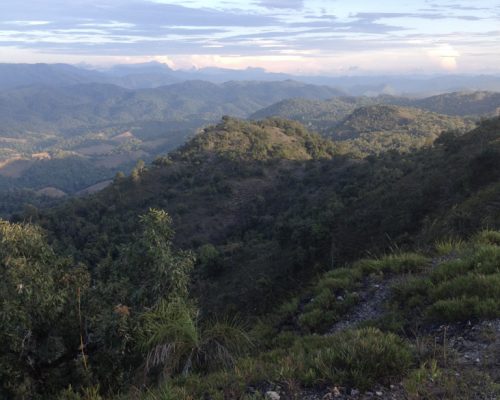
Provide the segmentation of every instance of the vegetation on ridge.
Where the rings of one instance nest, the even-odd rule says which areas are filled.
[[[468,398],[473,389],[482,399],[498,395],[494,365],[487,359],[480,365],[463,364],[461,349],[447,339],[460,337],[470,322],[483,334],[483,321],[500,319],[498,272],[500,225],[497,201],[500,175],[500,118],[483,122],[470,133],[444,133],[431,145],[408,154],[392,152],[360,159],[351,157],[346,149],[304,129],[299,123],[273,119],[253,123],[225,117],[219,125],[207,128],[182,148],[150,164],[138,163],[129,177],[118,175],[107,189],[86,198],[73,199],[51,210],[30,208],[0,229],[0,261],[4,267],[0,335],[7,345],[0,352],[2,396],[16,398],[96,399],[100,398],[255,399],[277,386],[285,398],[299,397],[305,389],[324,395],[335,387],[366,390],[392,384],[406,396],[432,398],[435,389],[450,398]],[[483,354],[496,346],[486,335],[487,346],[476,350]],[[442,323],[456,331],[440,333]],[[476,332],[465,332],[478,341]]]

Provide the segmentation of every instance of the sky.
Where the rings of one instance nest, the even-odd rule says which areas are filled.
[[[36,63],[41,62],[83,63],[105,67],[114,64],[159,61],[175,69],[218,67],[237,69],[260,67],[272,72],[284,72],[293,74],[326,75],[404,73],[500,73],[500,0],[266,0],[0,0],[0,62]]]

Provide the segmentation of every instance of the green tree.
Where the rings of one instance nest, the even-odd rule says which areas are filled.
[[[12,224],[1,220],[0,225],[0,262],[1,266],[0,293],[0,340],[2,344],[0,351],[0,398],[33,398],[37,392],[51,393],[67,385],[71,375],[66,370],[75,371],[75,366],[86,368],[87,362],[82,338],[80,301],[89,284],[89,275],[82,265],[75,266],[70,259],[58,257],[47,243],[40,229],[30,224]]]
[[[152,209],[141,217],[143,231],[141,236],[137,241],[131,256],[140,255],[140,264],[132,263],[136,268],[140,265],[151,273],[152,281],[148,285],[148,292],[152,294],[152,308],[141,315],[138,341],[140,350],[146,354],[145,368],[147,373],[154,371],[161,372],[165,376],[181,372],[185,374],[196,368],[207,369],[219,366],[232,366],[234,362],[234,355],[239,353],[249,341],[240,324],[234,321],[201,321],[199,310],[189,296],[190,274],[194,266],[194,258],[192,253],[173,250],[171,241],[174,233],[170,216],[165,211]]]

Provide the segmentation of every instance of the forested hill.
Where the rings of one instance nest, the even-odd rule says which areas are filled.
[[[226,117],[217,125],[206,129],[179,150],[148,165],[139,164],[128,177],[118,175],[111,186],[89,197],[73,199],[53,209],[28,208],[24,214],[0,223],[1,292],[0,397],[75,400],[116,399],[232,399],[324,397],[334,392],[348,400],[358,398],[361,390],[396,399],[426,398],[440,392],[444,398],[491,399],[499,395],[497,358],[500,319],[499,287],[500,233],[490,229],[500,229],[500,118],[484,121],[475,129],[462,135],[452,131],[440,136],[434,144],[404,155],[394,152],[355,160],[329,140],[310,133],[298,123],[278,119],[250,122]]]
[[[382,104],[417,108],[440,114],[462,117],[467,116],[496,116],[500,107],[500,93],[481,91],[479,92],[454,92],[423,98],[414,98],[383,95],[375,97],[341,97],[324,101],[313,101],[302,99],[286,99],[256,112],[250,117],[256,119],[277,116],[297,120],[320,130],[326,126],[330,126],[346,117],[358,107]]]
[[[444,131],[455,130],[464,132],[472,128],[474,124],[472,119],[455,116],[438,114],[418,108],[383,104],[383,99],[379,98],[353,97],[339,97],[324,101],[316,101],[297,99],[285,100],[257,112],[250,118],[256,118],[270,116],[277,116],[298,121],[304,124],[309,128],[337,141],[341,141],[353,151],[361,155],[376,154],[391,150],[395,150],[404,152],[430,144]],[[404,103],[408,101],[400,99]]]
[[[64,87],[30,86],[0,92],[0,134],[7,137],[26,136],[26,132],[63,134],[70,136],[122,124],[135,124],[146,121],[168,121],[172,123],[192,118],[198,121],[215,121],[225,114],[244,117],[261,108],[286,98],[295,97],[315,99],[325,99],[337,96],[341,93],[333,88],[305,84],[292,81],[272,82],[228,82],[220,85],[201,81],[188,81],[154,89],[130,90],[107,84],[87,84]]]
[[[291,81],[269,82],[231,82],[217,84],[201,81],[187,81],[181,83],[150,89],[129,90],[118,86],[101,83],[53,86],[25,86],[0,92],[0,209],[0,215],[8,215],[12,212],[21,209],[25,200],[36,203],[45,202],[47,195],[65,196],[92,189],[95,184],[103,184],[120,171],[128,173],[138,160],[149,162],[157,156],[165,153],[181,145],[200,128],[217,121],[226,114],[244,117],[265,106],[285,98],[294,97],[325,99],[341,93],[329,87],[310,85]],[[76,73],[74,69],[68,68],[68,74]],[[53,68],[41,65],[39,69]],[[46,83],[50,83],[50,73]],[[68,79],[79,78],[72,75]]]
[[[343,151],[328,141],[307,133],[296,123],[274,120],[252,123],[226,118],[222,123],[195,138],[177,153],[158,159],[152,166],[136,168],[129,178],[118,178],[112,186],[89,198],[72,200],[62,207],[29,215],[49,230],[62,249],[72,249],[79,259],[95,266],[118,245],[127,242],[138,221],[135,217],[151,207],[166,209],[172,216],[177,230],[176,242],[184,247],[200,250],[205,245],[214,246],[217,257],[199,269],[200,293],[207,308],[218,309],[227,307],[264,309],[283,293],[290,289],[299,276],[313,276],[319,269],[357,257],[365,251],[382,251],[389,246],[410,246],[431,242],[440,236],[466,236],[483,226],[497,227],[500,222],[495,197],[499,192],[500,162],[498,143],[500,119],[485,122],[478,128],[460,137],[452,132],[440,137],[433,146],[408,154],[389,153],[363,160],[350,159]]]
[[[30,199],[37,204],[46,201],[36,196],[44,194],[70,195],[107,181],[118,171],[129,173],[135,162],[141,159],[149,162],[155,157],[181,145],[200,128],[217,121],[225,114],[244,118],[255,112],[254,117],[276,115],[299,121],[311,129],[331,138],[347,141],[344,145],[352,153],[361,157],[391,150],[406,152],[430,143],[443,131],[451,129],[466,130],[472,126],[469,117],[460,122],[461,117],[445,116],[409,110],[407,106],[417,106],[452,113],[474,114],[478,112],[492,114],[498,106],[498,94],[483,92],[472,94],[457,93],[418,100],[386,96],[374,98],[341,96],[341,92],[330,87],[305,84],[288,80],[272,82],[235,81],[218,84],[201,81],[187,81],[153,89],[131,90],[105,83],[84,83],[76,85],[44,86],[26,86],[0,92],[0,189],[15,191],[0,196],[0,214],[7,215],[21,207],[23,202]],[[61,66],[69,75],[68,81],[86,82],[75,70]],[[369,108],[374,105],[393,102],[407,108]],[[77,176],[71,173],[81,165],[85,165],[85,176]],[[353,112],[360,107],[367,107],[365,111]],[[11,202],[12,198],[22,199],[18,202]]]
[[[322,134],[338,141],[342,141],[349,145],[353,150],[366,154],[375,154],[391,150],[406,152],[430,144],[444,132],[453,131],[464,133],[475,126],[474,122],[470,119],[433,113],[421,109],[388,105],[373,105],[358,108],[337,124],[325,129]]]
[[[176,152],[173,157],[183,159],[190,159],[205,158],[211,154],[220,157],[241,161],[295,160],[309,160],[323,158],[330,158],[338,151],[334,143],[315,134],[310,133],[300,124],[290,121],[279,119],[270,119],[254,123],[228,117],[224,117],[221,123],[205,129],[202,134],[196,136]]]
[[[331,130],[331,136],[335,139],[351,139],[359,137],[366,133],[392,133],[407,134],[415,136],[422,136],[434,140],[442,131],[453,130],[464,130],[469,125],[461,118],[442,115],[414,108],[403,107],[384,105],[375,105],[373,106],[361,107],[357,109],[347,117],[336,127]]]
[[[382,101],[385,101],[390,104],[400,104],[425,109],[437,113],[458,116],[493,116],[499,114],[500,106],[500,93],[496,92],[480,91],[475,92],[460,92],[446,93],[421,99],[414,99],[406,100],[402,98],[387,96],[381,96]]]

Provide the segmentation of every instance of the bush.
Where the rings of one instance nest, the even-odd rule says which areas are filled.
[[[439,300],[429,307],[427,311],[427,315],[430,319],[442,322],[448,322],[463,321],[481,319],[497,318],[500,314],[500,301],[497,299],[488,298],[484,299],[477,297],[461,297],[459,298]]]
[[[500,394],[500,387],[487,374],[472,370],[460,368],[458,371],[440,368],[436,360],[432,359],[422,364],[419,368],[414,370],[403,382],[403,386],[407,394],[407,398],[411,400],[425,399],[429,400],[450,399],[496,399]]]
[[[420,271],[425,270],[429,261],[426,257],[417,253],[402,253],[398,254],[391,254],[378,259],[366,259],[358,261],[353,267],[358,268],[365,274],[390,273],[395,274],[420,272]]]
[[[307,383],[341,384],[363,389],[367,389],[377,383],[388,383],[404,374],[410,367],[412,360],[410,349],[402,339],[391,333],[386,334],[375,328],[366,328],[357,330],[346,331],[320,341],[315,338],[305,339],[303,349],[305,356],[305,375],[299,378]]]
[[[465,244],[461,239],[455,239],[449,238],[451,239],[440,240],[435,243],[435,249],[439,255],[448,255],[454,252],[459,251],[462,249]]]
[[[496,246],[500,246],[500,232],[491,230],[483,230],[475,235],[473,238],[473,241],[478,244],[492,245]]]

